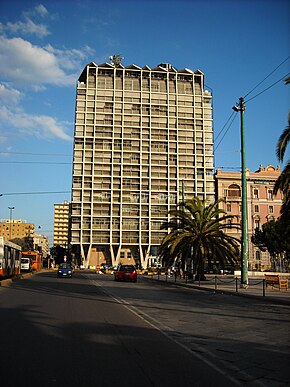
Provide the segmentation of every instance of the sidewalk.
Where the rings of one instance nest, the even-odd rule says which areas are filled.
[[[200,290],[246,297],[258,299],[279,304],[290,305],[290,289],[286,290],[285,289],[281,290],[277,287],[272,288],[271,286],[265,287],[265,285],[263,290],[263,278],[249,278],[249,283],[247,288],[241,287],[240,277],[236,277],[231,275],[206,275],[206,281],[195,281],[191,279],[185,279],[178,277],[161,275],[147,276],[143,275],[143,278],[162,283],[168,286],[178,286],[191,288]]]

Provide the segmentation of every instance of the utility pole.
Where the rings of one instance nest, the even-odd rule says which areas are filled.
[[[9,231],[10,229],[9,235],[10,233],[9,240],[13,239],[12,238],[12,211],[16,208],[14,207],[8,207],[8,208],[10,211],[10,225],[9,223],[10,228]]]
[[[241,162],[242,190],[242,227],[241,250],[241,287],[246,288],[248,287],[248,251],[247,228],[247,195],[246,172],[245,147],[244,122],[244,111],[246,110],[243,96],[241,97],[238,105],[233,107],[233,111],[240,112],[240,116],[241,146]]]

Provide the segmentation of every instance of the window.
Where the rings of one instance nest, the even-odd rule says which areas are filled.
[[[273,213],[274,211],[274,209],[272,205],[270,205],[269,208],[269,213]]]
[[[227,224],[228,228],[232,228],[232,221],[230,218],[228,221],[227,219]]]
[[[231,212],[232,208],[231,210],[231,204],[227,204],[227,212]]]
[[[268,199],[273,199],[273,190],[271,189],[267,191],[267,195]]]
[[[259,211],[259,205],[255,205],[254,208],[254,212],[258,213]]]
[[[260,227],[260,220],[258,219],[257,218],[254,222],[255,229],[258,229],[259,231]]]
[[[258,189],[254,189],[253,194],[254,198],[257,199],[259,198],[259,190]]]
[[[261,253],[258,249],[255,253],[256,256],[256,260],[260,260],[261,258]]]
[[[231,197],[240,197],[241,195],[241,191],[239,186],[235,184],[233,184],[228,187],[228,196]]]

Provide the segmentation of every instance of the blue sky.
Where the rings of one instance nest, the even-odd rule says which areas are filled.
[[[239,97],[246,96],[245,130],[246,142],[246,165],[251,170],[257,170],[260,164],[278,166],[274,150],[279,136],[286,126],[289,106],[289,86],[285,86],[282,79],[289,71],[290,1],[249,1],[195,1],[159,0],[103,1],[29,1],[1,0],[0,8],[0,194],[0,219],[9,218],[9,207],[14,206],[13,217],[33,224],[52,241],[53,231],[53,204],[70,199],[76,81],[88,62],[103,63],[113,54],[122,54],[124,66],[132,64],[154,67],[160,63],[168,62],[178,69],[186,68],[204,71],[206,86],[213,92],[214,104],[214,128],[216,140],[215,166],[229,170],[240,167],[240,123],[238,114],[231,125],[226,124]],[[48,194],[34,194],[37,192],[56,192]]]

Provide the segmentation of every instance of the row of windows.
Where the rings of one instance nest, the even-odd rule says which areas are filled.
[[[231,184],[225,191],[225,196],[228,197],[241,197],[241,188],[236,184]],[[254,199],[258,199],[261,197],[260,193],[260,189],[256,188],[253,188],[252,192],[252,196]],[[271,199],[273,199],[273,189],[265,187],[266,193],[266,198]]]
[[[226,208],[227,212],[231,212],[232,210],[232,204],[228,203],[226,206]],[[274,213],[274,207],[273,205],[269,205],[268,208],[268,213]],[[260,211],[260,209],[259,205],[254,205],[254,211],[255,213],[259,213]],[[239,204],[239,212],[241,212],[241,204]]]

